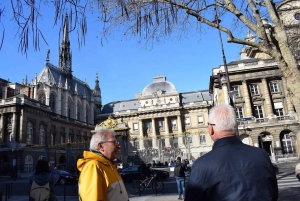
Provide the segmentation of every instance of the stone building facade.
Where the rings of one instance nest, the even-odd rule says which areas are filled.
[[[137,164],[142,160],[147,163],[154,161],[169,162],[179,155],[187,159],[193,160],[211,150],[212,142],[208,134],[207,123],[208,111],[211,106],[211,99],[208,90],[187,92],[179,93],[171,82],[167,81],[165,76],[158,76],[153,78],[153,82],[148,85],[143,89],[141,94],[136,94],[134,99],[112,102],[105,105],[100,115],[97,115],[97,122],[99,125],[110,117],[119,122],[125,122],[129,130],[127,141],[128,145],[127,151],[128,155],[127,159],[123,163]]]
[[[62,40],[59,55],[59,63],[58,68],[50,63],[50,50],[47,51],[46,64],[39,74],[35,76],[31,83],[27,83],[27,75],[22,83],[14,83],[1,79],[0,113],[0,174],[4,175],[10,173],[12,164],[18,172],[31,172],[37,160],[43,158],[48,159],[50,163],[55,164],[58,168],[75,171],[77,158],[82,157],[83,150],[88,149],[91,136],[91,132],[94,128],[95,122],[95,116],[100,113],[101,107],[101,93],[99,85],[98,75],[96,75],[95,84],[95,88],[91,90],[86,82],[75,77],[72,73],[72,58],[70,46],[68,24],[68,16],[66,16]]]

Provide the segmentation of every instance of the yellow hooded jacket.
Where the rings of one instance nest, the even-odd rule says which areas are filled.
[[[77,161],[77,167],[79,171],[81,171],[78,184],[79,188],[79,197],[81,201],[127,201],[129,200],[127,192],[121,177],[120,176],[115,165],[107,159],[95,153],[88,151],[83,151],[84,158]]]

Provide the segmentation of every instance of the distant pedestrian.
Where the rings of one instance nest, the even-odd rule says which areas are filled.
[[[77,169],[81,172],[78,183],[79,189],[78,188],[79,198],[82,201],[128,201],[129,199],[127,192],[121,177],[118,172],[116,166],[114,162],[121,147],[115,136],[117,134],[112,130],[106,129],[108,130],[101,130],[94,134],[91,139],[90,146],[90,151],[84,151],[83,155],[84,158],[77,160]]]
[[[178,197],[179,200],[185,199],[185,193],[186,195],[185,186],[185,173],[183,173],[187,170],[185,164],[181,163],[181,157],[177,157],[176,160],[176,164],[174,169],[174,173],[177,185]]]
[[[53,166],[49,166],[49,165],[48,161],[44,160],[38,160],[36,166],[35,165],[35,170],[29,177],[29,182],[31,191],[33,191],[32,188],[33,183],[36,183],[33,185],[35,185],[42,189],[43,188],[38,186],[43,186],[47,185],[50,187],[49,198],[48,200],[51,201],[55,201],[57,200],[55,194],[54,187],[59,178],[59,174],[58,173]],[[29,199],[30,201],[34,201],[37,200],[32,197],[30,197]],[[31,194],[35,194],[36,196],[36,193],[30,192]]]
[[[186,201],[218,201],[222,200],[233,201],[277,201],[278,197],[278,189],[276,175],[267,152],[261,149],[244,144],[236,135],[236,131],[237,127],[235,111],[230,105],[221,105],[211,109],[209,113],[209,132],[210,136],[214,142],[212,150],[195,161],[187,184]]]

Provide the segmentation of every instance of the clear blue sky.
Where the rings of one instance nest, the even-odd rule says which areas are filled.
[[[135,93],[141,93],[144,87],[152,82],[152,78],[159,75],[167,76],[167,80],[174,84],[178,92],[184,92],[209,89],[209,78],[213,68],[223,64],[217,29],[207,29],[206,33],[199,36],[193,31],[188,35],[179,40],[175,37],[167,38],[164,43],[154,44],[153,47],[145,47],[137,43],[135,38],[128,39],[123,37],[120,33],[116,32],[111,35],[103,46],[100,43],[100,37],[98,36],[99,24],[90,20],[88,23],[88,31],[85,45],[80,50],[77,41],[77,36],[75,32],[70,32],[70,37],[72,53],[73,58],[72,63],[73,75],[82,80],[86,80],[93,90],[96,72],[98,71],[103,104],[106,104],[112,101],[133,99]],[[27,58],[18,51],[19,38],[15,36],[16,32],[16,25],[10,21],[11,17],[9,6],[7,4],[5,16],[1,18],[2,23],[6,30],[5,40],[2,48],[0,51],[0,65],[1,69],[0,77],[8,80],[21,83],[27,74],[29,83],[33,79],[36,73],[39,74],[45,65],[46,53],[47,49],[50,49],[50,62],[56,66],[58,63],[58,54],[59,42],[58,38],[59,26],[53,27],[53,18],[50,10],[44,10],[44,19],[40,19],[40,25],[47,41],[49,45],[48,47],[40,38],[40,51],[34,51],[32,45],[30,44]],[[226,57],[228,62],[239,59],[240,45],[228,44],[224,35],[223,39]]]

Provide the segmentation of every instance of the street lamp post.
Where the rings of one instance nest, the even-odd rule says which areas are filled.
[[[228,101],[230,106],[234,107],[234,96],[235,92],[231,91],[230,81],[226,59],[224,48],[222,38],[219,24],[221,21],[218,17],[216,9],[216,6],[214,10],[215,12],[215,20],[212,22],[217,23],[218,34],[219,36],[220,43],[222,54],[223,61],[224,65],[226,80],[226,82],[228,90]]]

